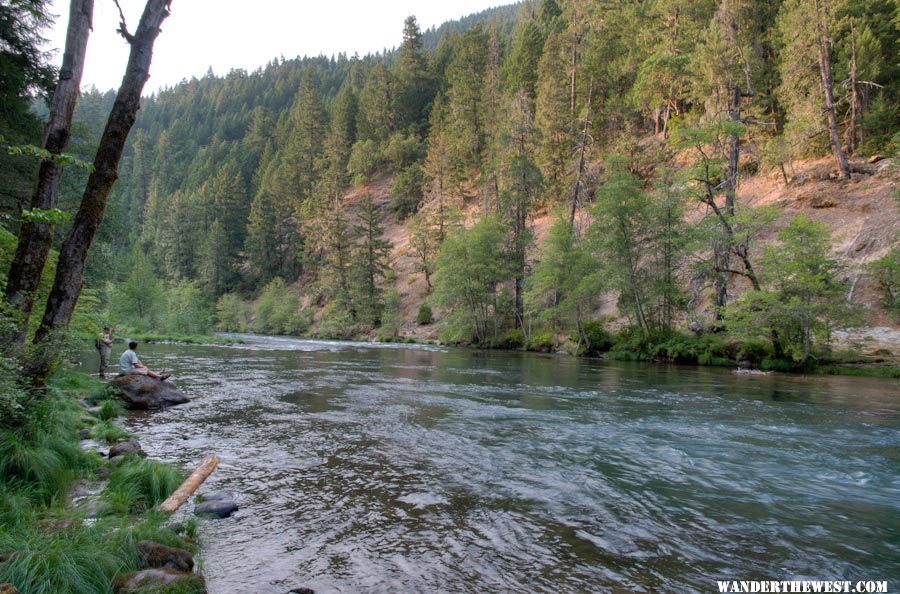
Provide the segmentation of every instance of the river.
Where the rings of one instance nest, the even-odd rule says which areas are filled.
[[[229,519],[202,521],[202,565],[212,594],[239,592],[284,593],[300,585],[324,592],[712,592],[721,579],[809,579],[888,580],[893,589],[900,584],[900,381],[887,379],[781,376],[736,376],[724,370],[602,362],[565,357],[408,345],[376,345],[245,336],[246,344],[231,346],[142,345],[138,354],[152,368],[169,368],[193,402],[161,412],[133,415],[126,423],[151,456],[191,468],[211,452],[223,460],[203,489],[237,493],[241,509]]]

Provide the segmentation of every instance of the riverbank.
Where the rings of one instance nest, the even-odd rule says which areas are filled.
[[[114,421],[125,411],[99,380],[74,371],[63,371],[50,379],[47,395],[37,402],[33,401],[19,426],[0,428],[0,564],[0,585],[9,584],[23,594],[69,592],[101,593],[147,591],[148,576],[154,575],[166,585],[151,591],[187,594],[206,592],[202,575],[192,572],[194,565],[192,555],[198,551],[196,523],[170,524],[168,515],[153,511],[183,481],[185,474],[172,466],[143,457],[139,447],[125,446],[132,437]]]

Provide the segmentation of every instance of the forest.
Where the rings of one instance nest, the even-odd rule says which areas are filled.
[[[104,322],[133,333],[202,334],[215,330],[390,341],[426,336],[457,344],[550,350],[615,357],[800,369],[828,354],[833,330],[866,321],[846,297],[853,279],[834,252],[830,226],[801,212],[785,223],[773,207],[752,207],[741,199],[740,184],[756,175],[773,175],[786,187],[795,182],[794,162],[828,157],[831,185],[839,187],[873,174],[868,158],[892,157],[900,146],[898,8],[892,0],[691,0],[593,1],[541,0],[493,9],[423,32],[413,15],[405,20],[397,49],[376,55],[276,59],[258,69],[192,79],[143,98],[87,266],[83,291],[74,318],[75,332],[93,332]],[[58,209],[48,213],[28,210],[38,160],[11,149],[16,142],[38,144],[46,108],[34,93],[53,73],[36,55],[37,72],[4,107],[2,136],[11,148],[2,157],[3,265],[9,268],[21,222],[42,216],[57,224],[54,248],[65,235],[91,170],[76,163],[91,160],[116,94],[89,88],[78,100]],[[880,290],[878,309],[897,316],[900,254],[895,234],[864,271]],[[45,272],[28,331],[34,332],[52,275]],[[885,222],[896,221],[896,195],[883,199]]]

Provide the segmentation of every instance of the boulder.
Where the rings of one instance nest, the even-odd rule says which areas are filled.
[[[111,460],[114,457],[123,455],[129,453],[135,453],[143,457],[147,457],[138,441],[134,440],[129,440],[127,441],[119,442],[111,446],[108,455]]]
[[[195,515],[212,515],[221,518],[229,517],[233,512],[239,509],[238,505],[232,498],[226,498],[206,500],[195,505],[194,511]]]
[[[190,553],[184,550],[163,545],[153,541],[141,541],[137,543],[137,547],[140,559],[140,566],[142,569],[153,568],[165,568],[188,572],[191,572],[194,566],[194,561]]]
[[[189,402],[189,400],[181,390],[170,380],[163,381],[143,375],[128,374],[118,376],[110,382],[119,390],[119,396],[124,402],[127,408],[134,410],[144,410],[165,407]]]
[[[202,576],[187,572],[164,568],[153,568],[117,576],[115,583],[117,592],[122,593],[149,590],[153,591],[171,586],[181,586],[186,589],[193,586],[199,590],[205,592]]]

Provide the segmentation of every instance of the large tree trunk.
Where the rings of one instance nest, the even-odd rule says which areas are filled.
[[[71,126],[83,71],[86,51],[93,15],[93,0],[71,0],[70,11],[64,55],[57,85],[51,101],[49,118],[43,148],[53,155],[61,155],[69,143]],[[35,297],[51,247],[54,229],[52,225],[25,221],[20,231],[17,249],[8,275],[6,298],[16,315],[17,323],[14,334],[4,338],[18,349],[24,345],[27,333],[28,321],[32,311]],[[58,161],[51,159],[41,161],[37,181],[30,205],[31,209],[51,209],[57,206],[62,167]]]
[[[821,78],[825,99],[825,109],[827,117],[830,140],[833,153],[838,163],[840,179],[850,179],[850,170],[848,161],[842,147],[838,127],[833,88],[833,79],[831,59],[832,43],[830,32],[830,15],[828,0],[815,0],[817,40],[817,44]]]
[[[89,177],[80,206],[70,231],[62,247],[53,287],[49,296],[44,316],[35,336],[35,358],[29,363],[27,372],[35,385],[42,385],[52,366],[56,340],[69,324],[83,285],[86,260],[95,235],[102,221],[110,192],[118,176],[118,167],[127,137],[136,119],[143,88],[149,76],[153,45],[159,33],[162,21],[168,16],[171,0],[148,0],[134,36],[129,34],[123,21],[120,31],[131,46],[128,64],[114,104],[98,147],[94,162],[94,169]]]

